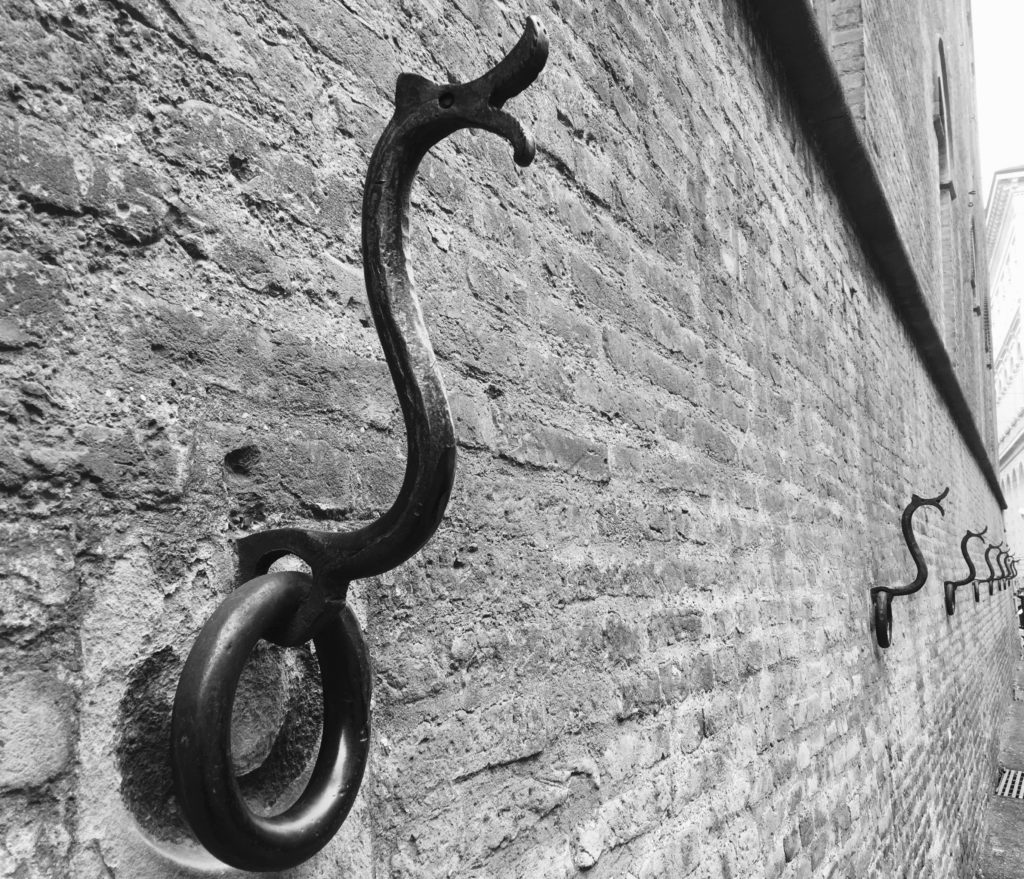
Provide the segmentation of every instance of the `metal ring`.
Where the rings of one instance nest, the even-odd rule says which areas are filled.
[[[309,595],[313,583],[308,575],[294,572],[278,572],[251,579],[228,596],[202,629],[185,664],[176,693],[171,725],[173,774],[179,805],[198,839],[215,857],[232,866],[247,870],[279,870],[294,867],[320,850],[335,834],[349,812],[361,782],[369,750],[371,678],[367,651],[356,617],[346,605],[322,616],[313,638],[323,686],[323,729],[317,757],[309,782],[297,801],[281,814],[265,817],[254,814],[245,803],[232,768],[230,741],[233,702],[239,678],[254,645],[297,612]]]
[[[892,620],[891,595],[888,591],[881,589],[872,594],[876,640],[879,646],[887,649],[891,643]]]
[[[951,582],[948,581],[944,583],[945,608],[948,616],[954,615],[956,606],[956,586]]]

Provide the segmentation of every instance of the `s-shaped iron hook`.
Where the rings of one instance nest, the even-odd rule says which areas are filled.
[[[362,251],[368,300],[403,413],[408,450],[404,481],[392,507],[374,522],[346,534],[287,528],[250,535],[237,543],[242,584],[228,596],[200,632],[181,674],[172,717],[172,759],[178,803],[200,842],[221,861],[244,870],[277,871],[296,866],[320,850],[338,830],[357,796],[369,750],[371,669],[360,626],[345,602],[349,582],[389,571],[414,555],[431,538],[441,521],[453,485],[456,441],[445,391],[407,265],[406,247],[410,193],[420,162],[431,147],[462,128],[482,128],[510,141],[516,163],[529,166],[536,154],[533,137],[502,105],[536,80],[548,57],[548,39],[539,20],[530,16],[518,44],[494,67],[473,82],[437,84],[418,75],[400,74],[395,88],[395,111],[372,153],[365,183],[362,213]],[[231,714],[235,691],[249,652],[261,637],[287,647],[314,639],[324,692],[323,731],[313,772],[297,801],[280,815],[255,814],[244,801],[235,778],[230,753]],[[295,572],[267,573],[273,561],[291,553],[309,565],[312,576]]]
[[[913,594],[922,588],[927,579],[928,570],[913,531],[912,522],[914,513],[923,506],[934,506],[944,517],[944,510],[941,503],[949,493],[949,486],[939,496],[932,498],[922,498],[915,494],[904,510],[901,519],[902,532],[909,551],[917,569],[917,575],[913,581],[906,586],[897,588],[877,586],[870,590],[876,639],[879,646],[887,649],[891,643],[892,619],[891,601],[893,597]]]
[[[951,616],[955,613],[956,601],[956,590],[961,586],[970,584],[976,577],[977,572],[968,549],[969,541],[976,538],[981,539],[987,532],[987,526],[980,532],[974,532],[967,530],[961,541],[961,551],[964,559],[968,566],[968,573],[965,578],[955,581],[945,581],[944,586],[945,606],[947,615]],[[975,585],[975,596],[978,601],[977,589]]]
[[[989,570],[989,577],[978,581],[981,584],[987,583],[990,597],[994,592],[994,583],[998,578],[992,563],[991,553],[1001,551],[1003,545],[1001,541],[998,545],[990,543],[985,552],[985,561]]]
[[[1006,565],[1006,561],[1009,556],[1009,549],[1004,549],[996,556],[996,562],[1001,572],[995,581],[998,587],[1001,592],[1005,587],[1009,577],[1009,571]]]

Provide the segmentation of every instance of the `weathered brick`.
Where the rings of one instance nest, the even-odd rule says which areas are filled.
[[[704,451],[714,460],[724,464],[732,463],[736,460],[737,454],[736,445],[722,429],[707,419],[696,417],[693,424],[693,439],[696,446]]]
[[[648,624],[648,635],[652,647],[659,648],[684,641],[691,641],[699,638],[703,630],[703,613],[693,609],[676,609],[672,608],[652,618]]]
[[[540,467],[557,467],[591,480],[605,481],[609,478],[608,449],[600,443],[586,440],[560,429],[536,424],[524,434],[505,445],[503,453],[514,460]]]

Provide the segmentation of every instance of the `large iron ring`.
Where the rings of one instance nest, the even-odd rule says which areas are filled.
[[[291,868],[312,856],[332,838],[349,812],[359,788],[368,755],[371,681],[367,650],[356,618],[346,604],[321,615],[312,634],[321,673],[323,692],[323,729],[317,757],[309,782],[296,802],[280,814],[266,817],[255,815],[244,801],[232,768],[230,741],[232,711],[238,680],[253,648],[260,639],[275,640],[273,635],[309,598],[313,580],[306,574],[280,571],[251,579],[228,596],[203,627],[186,661],[176,694],[171,725],[173,774],[179,804],[195,835],[211,854],[231,866],[248,870],[277,870]]]

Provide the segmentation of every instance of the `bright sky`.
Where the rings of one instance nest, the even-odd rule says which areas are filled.
[[[1024,2],[1020,0],[971,0],[975,50],[975,66],[978,95],[978,117],[983,195],[987,198],[993,174],[1000,169],[1024,165],[1024,101],[1021,94],[1024,89],[1024,45],[1020,42],[1024,30]]]

